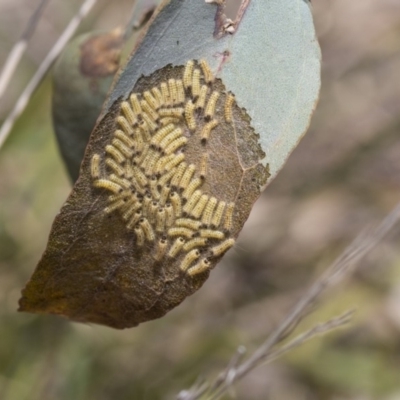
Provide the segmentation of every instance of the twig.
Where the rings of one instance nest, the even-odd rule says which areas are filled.
[[[285,345],[274,351],[266,355],[263,364],[269,363],[280,357],[285,354],[317,336],[323,335],[346,325],[351,321],[355,313],[355,310],[350,310],[339,316],[333,318],[323,323],[318,324],[309,330],[299,335],[294,339]]]
[[[302,333],[297,336],[287,344],[282,346],[276,350],[272,350],[264,355],[262,362],[258,363],[257,367],[273,362],[273,361],[294,349],[299,347],[317,336],[321,336],[346,325],[350,322],[356,310],[349,310],[343,314],[335,317],[325,322],[318,324],[309,330]],[[231,386],[239,372],[239,368],[232,368],[229,372],[230,380],[226,380],[227,389]],[[222,394],[223,395],[226,390],[216,390],[213,395],[211,392],[207,397],[207,400],[218,400]]]
[[[25,30],[18,41],[13,47],[6,60],[2,70],[0,74],[0,102],[8,85],[22,57],[26,50],[28,43],[34,32],[46,6],[49,0],[41,0],[38,6],[30,18],[27,26]]]
[[[23,111],[33,93],[52,64],[61,52],[76,30],[83,19],[90,11],[97,1],[98,0],[85,0],[78,12],[73,18],[45,58],[32,78],[20,96],[14,107],[5,120],[0,130],[0,150],[8,136],[16,120]]]
[[[252,370],[265,362],[266,358],[274,354],[276,359],[284,351],[290,351],[290,343],[284,347],[273,352],[273,348],[286,337],[289,330],[293,330],[301,321],[308,310],[326,290],[336,284],[346,276],[350,274],[355,267],[357,262],[376,246],[400,219],[400,202],[385,219],[384,218],[377,228],[369,231],[362,232],[346,249],[327,270],[311,287],[304,295],[288,315],[276,329],[268,338],[249,358],[236,368],[229,378],[220,383],[218,379],[214,385],[210,385],[201,392],[197,391],[196,396],[191,393],[191,390],[185,391],[186,397],[180,397],[179,400],[197,400],[203,395],[207,393],[207,399],[211,400],[215,400],[221,397],[229,388],[232,384],[242,378]],[[338,322],[340,327],[351,316],[347,313],[342,317],[329,321],[327,323],[301,335],[295,340],[307,340],[312,337],[317,333],[322,333],[326,327],[333,326]]]

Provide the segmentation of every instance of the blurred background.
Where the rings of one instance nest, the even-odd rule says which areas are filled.
[[[20,291],[31,275],[45,247],[51,224],[71,188],[52,130],[50,114],[51,78],[46,77],[0,152],[0,400],[94,400],[173,399],[179,391],[188,387],[199,377],[212,378],[225,366],[240,343],[253,351],[285,315],[298,297],[361,230],[385,216],[400,199],[400,4],[399,0],[312,0],[313,10],[323,58],[321,97],[309,131],[278,176],[269,186],[256,204],[235,248],[230,251],[201,290],[163,318],[126,331],[69,322],[56,317],[16,313]],[[330,293],[301,327],[306,328],[353,307],[359,309],[351,326],[310,342],[282,359],[252,372],[237,385],[231,396],[238,399],[299,400],[400,400],[400,231],[398,227],[365,259],[353,277]],[[48,5],[21,65],[0,107],[0,120],[5,117],[37,67],[81,4],[78,0],[51,0]],[[0,0],[0,66],[4,62],[12,46],[20,36],[39,0]],[[126,23],[132,7],[132,1],[109,1],[101,0],[79,30],[108,29]]]

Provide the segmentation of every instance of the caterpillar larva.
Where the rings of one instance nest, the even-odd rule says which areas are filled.
[[[156,110],[164,105],[164,102],[163,97],[160,91],[157,87],[153,87],[151,90],[151,91],[154,96],[155,101],[156,99],[157,105]],[[146,99],[149,103],[148,99]]]
[[[202,85],[200,91],[199,96],[197,100],[195,105],[197,110],[204,109],[207,97],[208,89],[207,85]]]
[[[180,190],[182,190],[186,189],[190,182],[192,178],[195,171],[196,167],[193,163],[186,168],[186,169],[180,181],[179,182],[179,186]]]
[[[142,210],[143,216],[148,217],[148,216],[150,212],[150,206],[152,201],[152,197],[151,197],[150,193],[146,193],[145,197],[144,195]]]
[[[175,217],[180,217],[182,213],[182,204],[181,199],[177,192],[172,192],[169,198],[173,208]]]
[[[116,183],[120,186],[126,189],[130,189],[131,188],[131,184],[128,180],[124,178],[120,178],[120,177],[114,174],[111,174],[109,177],[110,180]]]
[[[188,126],[191,131],[194,131],[196,128],[196,121],[194,116],[195,104],[190,100],[186,103],[185,110],[185,119]]]
[[[180,218],[175,221],[175,225],[185,227],[193,230],[196,231],[201,227],[202,223],[199,221],[194,220],[189,218]]]
[[[186,271],[194,261],[195,261],[200,257],[200,253],[198,249],[194,249],[187,253],[186,255],[181,262],[179,267],[182,271]]]
[[[131,138],[131,137],[127,135],[124,131],[120,130],[116,130],[114,134],[114,137],[122,141],[125,145],[131,149],[134,149],[135,147],[135,143]]]
[[[154,108],[145,100],[142,100],[140,103],[142,109],[147,116],[153,121],[157,121],[159,116],[158,115]],[[143,116],[144,118],[144,115]]]
[[[208,270],[209,270],[211,262],[206,258],[205,258],[201,260],[187,271],[187,272],[190,276],[194,276],[202,273]]]
[[[159,112],[160,117],[164,117],[181,118],[184,114],[184,108],[180,107],[175,107],[177,108],[163,108],[159,109],[158,114]]]
[[[142,128],[138,128],[134,130],[133,137],[135,144],[135,148],[137,152],[142,152],[142,154],[145,147],[145,142],[142,134],[143,130]]]
[[[113,171],[111,172],[113,172],[119,176],[122,177],[125,175],[125,170],[111,158],[106,158],[105,163],[107,167]]]
[[[155,256],[154,254],[154,258],[158,261],[162,260],[166,252],[168,245],[168,241],[164,238],[160,238],[157,242]]]
[[[154,172],[157,173],[162,173],[169,172],[165,170],[165,167],[169,161],[171,161],[175,156],[175,154],[173,154],[166,156],[162,156],[157,162],[155,166]]]
[[[215,129],[218,124],[218,120],[214,119],[204,125],[202,130],[201,133],[201,141],[203,144],[207,144],[206,143],[209,138],[210,134],[213,129]]]
[[[166,203],[165,207],[166,217],[166,225],[167,227],[171,227],[174,223],[175,220],[174,215],[174,210],[171,203]]]
[[[147,217],[149,221],[153,224],[156,222],[156,217],[159,207],[158,203],[156,201],[152,201],[149,207]]]
[[[111,204],[104,209],[104,212],[108,214],[118,209],[118,208],[122,208],[125,204],[125,201],[122,199],[117,201],[112,204]]]
[[[194,66],[194,62],[193,60],[189,60],[186,64],[184,71],[183,78],[183,82],[185,89],[190,90],[192,85],[192,75]]]
[[[105,148],[106,153],[107,153],[113,157],[117,163],[122,164],[126,159],[119,150],[117,150],[114,146],[110,145],[107,145]]]
[[[147,122],[146,121],[150,118],[146,117],[147,119],[142,119],[139,124],[139,129],[137,134],[141,136],[143,142],[143,146],[151,139],[151,135],[150,128]],[[145,114],[143,114],[143,118],[144,118]]]
[[[183,249],[185,251],[189,251],[193,249],[193,248],[202,247],[206,246],[208,244],[208,240],[207,238],[203,238],[197,237],[190,240],[184,244]]]
[[[171,102],[174,105],[178,103],[178,91],[176,81],[175,79],[169,79],[168,82],[170,96]]]
[[[218,202],[218,201],[215,197],[211,197],[208,202],[205,208],[201,217],[202,224],[205,226],[209,226],[211,224],[211,220],[213,216],[215,208]]]
[[[140,202],[137,202],[131,201],[129,205],[128,203],[128,209],[123,213],[122,218],[126,221],[131,217],[133,213],[141,208],[142,208],[142,206]]]
[[[135,113],[137,117],[140,117],[142,113],[142,108],[141,110],[140,102],[136,93],[134,93],[130,95],[130,101],[132,108],[133,112]]]
[[[182,80],[178,80],[176,81],[177,93],[177,103],[179,104],[183,104],[185,100],[185,96],[183,83]]]
[[[165,209],[162,207],[160,208],[159,208],[157,213],[156,216],[156,231],[159,232],[164,232],[165,229],[166,217]]]
[[[149,241],[154,241],[155,237],[154,231],[149,222],[148,219],[144,218],[142,218],[139,220],[139,224],[143,231],[148,242]]]
[[[145,122],[147,126],[147,129],[143,130],[144,133],[147,141],[149,141],[151,139],[151,135],[146,133],[150,132],[154,132],[158,127],[158,124],[152,119],[148,113],[144,113],[142,116],[143,120],[143,122]]]
[[[130,105],[127,101],[123,101],[121,104],[121,110],[129,124],[132,126],[134,126],[136,125],[138,121],[137,118]]]
[[[207,195],[203,194],[200,198],[199,200],[194,207],[190,212],[191,215],[195,218],[200,218],[201,215],[207,203],[209,198]]]
[[[211,220],[211,227],[216,228],[219,226],[224,212],[226,204],[224,201],[220,201]]]
[[[94,182],[94,186],[98,188],[102,188],[110,191],[117,194],[117,193],[121,193],[123,190],[123,188],[121,186],[114,182],[106,179],[99,179]]]
[[[183,237],[192,238],[194,232],[191,230],[187,228],[181,227],[173,227],[168,230],[168,235],[171,236],[179,236]]]
[[[161,156],[161,155],[157,150],[151,149],[147,152],[147,153],[146,157],[144,159],[141,164],[141,166],[143,169],[145,173],[145,175],[149,176],[152,175],[153,170],[157,162]]]
[[[182,162],[177,168],[176,172],[173,177],[172,176],[171,183],[172,187],[176,189],[178,187],[179,183],[187,168],[187,166],[186,162]]]
[[[132,135],[133,131],[133,129],[132,127],[125,117],[121,116],[117,116],[116,120],[118,124],[124,132],[128,135]]]
[[[211,120],[211,119],[214,115],[216,106],[216,104],[220,95],[221,94],[217,91],[213,91],[209,99],[205,108],[205,112],[204,113],[206,121]]]
[[[117,139],[113,139],[111,144],[126,158],[130,159],[133,155],[133,150],[126,146],[121,140]]]
[[[176,168],[174,168],[163,174],[161,177],[158,181],[158,187],[162,187],[170,181],[172,177],[175,173],[176,172]]]
[[[196,178],[192,180],[184,191],[183,190],[182,197],[187,200],[188,200],[199,186],[201,186],[202,182],[203,181],[199,178]]]
[[[226,122],[231,123],[233,119],[232,116],[232,106],[234,102],[235,98],[231,93],[229,93],[226,98],[224,109],[224,115]]]
[[[148,180],[146,176],[141,170],[139,167],[135,166],[133,169],[133,172],[135,177],[138,182],[142,187],[146,187],[148,183]]]
[[[160,122],[161,126],[165,126],[171,123],[175,124],[179,123],[179,118],[177,117],[162,117],[159,122]]]
[[[167,83],[166,82],[162,82],[160,86],[161,87],[161,91],[163,99],[164,106],[165,105],[167,106],[171,105],[170,96]]]
[[[196,101],[200,93],[200,69],[197,69],[197,68],[193,71],[192,84],[192,91],[193,101]]]
[[[145,237],[143,229],[139,226],[135,226],[134,229],[134,231],[136,235],[136,242],[139,247],[141,247],[143,246],[145,241]]]
[[[161,196],[160,192],[158,190],[158,182],[156,177],[155,176],[152,176],[151,180],[150,178],[150,190],[151,194],[154,199],[159,200]]]
[[[142,214],[140,210],[139,210],[135,212],[135,213],[131,218],[127,225],[126,225],[128,229],[132,229],[142,217]]]
[[[205,59],[201,59],[199,63],[202,69],[202,70],[204,77],[205,82],[209,85],[214,81],[214,76],[208,63]]]
[[[223,232],[215,230],[209,229],[201,229],[200,232],[200,237],[202,237],[212,239],[217,239],[221,240],[224,239],[225,235]]]
[[[179,128],[177,128],[170,133],[159,142],[159,148],[163,150],[165,150],[167,147],[169,145],[175,140],[182,136],[182,130]]]
[[[213,257],[217,257],[223,254],[228,250],[234,245],[235,241],[234,239],[230,238],[231,239],[227,239],[223,242],[222,243],[211,248],[210,252],[212,256]]]
[[[165,169],[168,170],[172,169],[174,167],[178,166],[180,163],[184,161],[185,157],[186,156],[182,153],[179,154],[166,164]]]
[[[166,203],[169,196],[170,191],[171,187],[169,184],[167,184],[163,186],[162,185],[161,192],[159,200],[159,204],[162,206],[164,206]]]
[[[173,258],[175,258],[179,253],[182,249],[185,242],[185,241],[182,237],[178,237],[174,242],[171,247],[168,253],[168,257]]]
[[[226,231],[230,231],[232,228],[232,220],[233,212],[235,205],[236,204],[232,202],[227,205],[224,220],[224,224],[223,226]]]
[[[91,162],[91,175],[93,179],[97,179],[100,178],[100,157],[98,154],[94,154],[92,157]]]
[[[185,145],[186,144],[188,140],[186,137],[182,136],[177,139],[176,139],[170,144],[165,148],[164,153],[167,155],[173,153],[181,147]]]
[[[200,199],[202,195],[201,191],[200,190],[196,190],[188,199],[188,200],[185,205],[184,204],[183,211],[187,214],[189,214]]]
[[[152,108],[152,109],[156,111],[160,106],[159,98],[158,97],[154,97],[150,92],[151,91],[145,91],[143,94],[143,96],[146,101]],[[153,88],[156,92],[157,93],[158,88]],[[161,97],[161,92],[160,95]]]
[[[126,190],[122,192],[117,194],[113,194],[108,196],[108,201],[110,202],[114,202],[120,199],[124,199],[128,197],[130,195],[130,191]]]
[[[159,144],[165,137],[176,129],[174,124],[169,124],[156,131],[156,133],[151,140],[151,144],[157,147]],[[179,129],[182,134],[182,132],[180,129],[181,128],[176,128]]]

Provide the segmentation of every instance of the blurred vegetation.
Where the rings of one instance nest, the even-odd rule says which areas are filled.
[[[361,229],[382,217],[399,201],[400,192],[400,3],[392,0],[335,0],[313,0],[315,18],[324,60],[321,99],[309,131],[284,168],[257,203],[237,245],[213,273],[202,289],[165,317],[125,331],[67,322],[59,318],[16,313],[19,294],[44,250],[52,220],[69,193],[69,181],[57,149],[50,118],[50,78],[41,85],[0,154],[0,398],[4,400],[47,400],[172,399],[179,390],[191,385],[198,376],[212,376],[224,366],[239,343],[254,349],[284,315],[306,287]],[[350,328],[313,341],[283,359],[253,372],[237,386],[236,395],[240,399],[297,400],[400,400],[400,235],[398,229],[363,262],[362,268],[341,288],[334,291],[309,319],[310,325],[353,306],[358,306],[357,319]],[[23,67],[7,101],[0,110],[2,118],[12,102],[14,91],[23,86],[30,68],[34,67],[48,48],[50,31],[54,39],[80,2],[74,1],[61,6],[58,0],[49,9],[28,55],[30,66]],[[127,18],[132,2],[101,3],[84,29],[111,28]],[[3,48],[0,54],[2,61],[17,34],[5,20],[17,16],[17,7],[30,4],[27,0],[14,2],[2,0],[0,4]]]

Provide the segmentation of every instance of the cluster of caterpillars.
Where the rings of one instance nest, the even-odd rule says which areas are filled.
[[[179,258],[181,270],[193,276],[210,269],[211,259],[223,255],[235,242],[230,236],[235,203],[223,201],[204,193],[201,188],[207,178],[209,159],[207,144],[211,133],[220,122],[219,118],[226,123],[232,123],[232,109],[235,99],[231,93],[224,94],[213,89],[214,75],[205,59],[197,63],[190,59],[183,70],[182,80],[171,78],[142,93],[132,93],[128,99],[121,102],[119,114],[116,118],[116,127],[110,142],[104,149],[104,154],[93,154],[91,162],[91,173],[94,187],[104,189],[108,192],[108,204],[104,210],[106,214],[118,212],[126,224],[127,229],[134,232],[138,248],[149,244],[154,247],[154,258],[158,261],[168,258]],[[199,147],[202,153],[199,165],[187,164],[185,160],[185,146],[189,140],[200,140]],[[216,115],[217,103],[224,100],[222,114]]]

